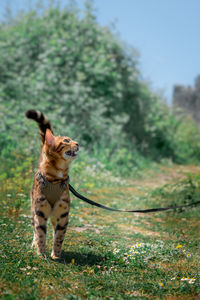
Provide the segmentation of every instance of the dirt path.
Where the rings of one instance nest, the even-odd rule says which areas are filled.
[[[179,179],[184,179],[189,174],[200,174],[200,166],[188,165],[174,165],[170,167],[168,167],[164,166],[159,168],[161,169],[157,172],[159,173],[153,173],[152,175],[152,179],[148,178],[144,180],[136,180],[132,181],[135,186],[145,186],[153,188],[169,183],[173,183]]]
[[[100,188],[95,188],[92,192],[91,199],[108,206],[124,209],[142,209],[154,207],[161,207],[166,206],[166,201],[164,199],[154,200],[151,195],[151,191],[159,187],[161,188],[165,185],[172,185],[177,182],[186,178],[188,174],[200,174],[200,166],[187,165],[187,166],[174,165],[171,167],[161,167],[157,173],[153,173],[151,178],[147,178],[143,180],[128,180],[129,186],[124,186]],[[168,224],[171,218],[175,222],[181,222],[181,214],[172,217],[169,213],[163,212],[159,213],[143,214],[136,213],[132,214],[127,214],[111,212],[89,206],[85,207],[85,204],[81,203],[82,207],[78,215],[83,221],[82,227],[75,226],[71,227],[71,231],[82,232],[93,231],[100,234],[104,228],[112,226],[115,227],[120,235],[128,237],[132,232],[137,233],[144,237],[149,236],[159,237],[165,239],[172,238],[174,234],[166,234]],[[195,225],[200,226],[200,222],[195,218],[192,222],[192,220],[188,221],[192,227]]]

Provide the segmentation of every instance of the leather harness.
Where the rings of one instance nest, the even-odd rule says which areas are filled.
[[[40,187],[41,189],[46,198],[51,205],[52,206],[59,200],[63,193],[66,189],[66,187],[69,183],[69,176],[64,180],[61,182],[55,183],[48,181],[46,177],[41,174],[41,172],[37,172],[36,176],[38,183],[39,181]]]

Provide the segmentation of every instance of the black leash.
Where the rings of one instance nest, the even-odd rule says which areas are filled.
[[[107,210],[119,212],[124,212],[141,213],[147,213],[163,211],[174,209],[183,208],[192,206],[200,204],[200,201],[195,202],[193,203],[180,206],[174,206],[162,208],[156,208],[140,210],[121,210],[113,208],[107,207],[89,199],[80,194],[69,184],[69,190],[78,198],[94,206],[96,206]]]
[[[57,196],[59,198],[68,183],[69,185],[69,190],[78,198],[94,206],[111,211],[121,212],[142,213],[147,213],[163,211],[169,210],[173,210],[175,209],[188,207],[200,204],[200,201],[194,202],[193,203],[180,206],[174,206],[162,208],[156,208],[140,210],[121,210],[113,208],[107,207],[94,201],[87,198],[77,192],[69,183],[69,176],[64,180],[62,182],[56,183],[49,182],[46,177],[41,174],[41,172],[37,172],[36,177],[38,181],[43,192],[47,198],[50,203],[54,204]],[[50,201],[53,200],[53,203]]]

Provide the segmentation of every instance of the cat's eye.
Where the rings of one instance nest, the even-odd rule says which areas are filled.
[[[70,142],[70,139],[64,139],[63,142],[68,143]]]

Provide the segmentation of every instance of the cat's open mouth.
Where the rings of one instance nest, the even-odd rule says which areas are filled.
[[[78,153],[78,151],[66,151],[65,154],[72,157],[76,157]]]

